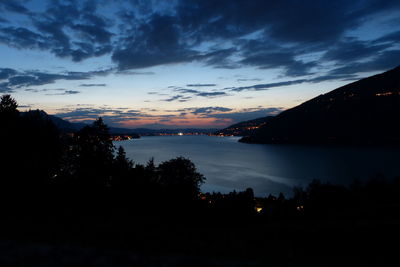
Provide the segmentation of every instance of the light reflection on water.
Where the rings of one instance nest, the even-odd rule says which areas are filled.
[[[252,187],[257,195],[285,193],[290,194],[293,186],[306,185],[313,179],[318,179],[332,183],[347,184],[351,183],[354,179],[365,180],[377,175],[383,174],[388,178],[393,178],[400,175],[400,165],[397,161],[400,157],[400,148],[378,147],[369,148],[357,147],[337,147],[245,144],[237,142],[238,137],[192,136],[156,136],[119,142],[115,142],[116,146],[122,145],[125,149],[128,157],[137,163],[145,164],[152,156],[157,164],[168,159],[180,156],[186,157],[193,161],[200,172],[207,178],[206,182],[202,187],[202,191],[215,191],[228,192],[234,190],[243,190],[248,187]]]

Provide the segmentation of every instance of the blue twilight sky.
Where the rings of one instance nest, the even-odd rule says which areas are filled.
[[[220,128],[236,122],[274,114],[347,83],[400,65],[400,0],[278,0],[112,0],[83,1],[71,0],[0,0],[0,94],[10,93],[20,103],[20,109],[40,109],[72,121],[90,121],[101,115],[112,126],[165,128],[178,127],[207,127]]]

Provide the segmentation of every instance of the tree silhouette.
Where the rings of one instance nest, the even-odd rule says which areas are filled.
[[[128,181],[130,175],[132,174],[133,162],[126,157],[126,153],[123,147],[119,146],[114,162],[113,175],[112,179],[111,184],[114,187],[119,187],[119,188],[133,184],[130,182],[132,181]]]
[[[116,157],[115,158],[115,164],[117,169],[129,170],[130,169],[133,167],[133,162],[126,157],[126,153],[123,147],[121,146],[119,146]]]
[[[22,209],[29,210],[31,206],[40,205],[38,201],[45,199],[45,193],[58,172],[59,168],[59,161],[62,151],[58,130],[46,114],[42,111],[37,110],[20,113],[17,109],[18,105],[16,101],[8,95],[1,96],[0,107],[0,124],[2,128],[0,132],[0,136],[1,158],[0,163],[1,175],[0,194],[4,201],[11,210],[17,210]]]
[[[146,164],[145,168],[144,168],[146,180],[147,184],[151,184],[155,186],[158,186],[159,184],[159,177],[157,172],[157,168],[154,161],[154,157],[151,157]]]
[[[154,172],[156,171],[156,167],[154,161],[154,157],[153,157],[151,158],[150,158],[146,164],[146,167],[145,168],[147,171]]]
[[[60,133],[54,124],[44,112],[39,110],[35,110],[24,113],[21,113],[21,121],[20,130],[22,136],[18,140],[21,146],[20,157],[25,159],[24,164],[24,168],[21,168],[23,178],[31,188],[43,186],[51,179],[55,176],[58,171],[62,150],[62,145],[59,136]]]
[[[167,191],[176,196],[182,197],[186,199],[196,199],[200,190],[200,185],[205,182],[205,177],[201,174],[197,172],[195,165],[188,159],[182,157],[178,157],[162,163],[158,166],[159,179],[160,185],[164,187]]]
[[[73,153],[75,158],[72,162],[75,166],[75,175],[79,180],[82,185],[90,187],[104,187],[109,185],[111,179],[115,148],[111,140],[108,127],[103,122],[102,118],[98,118],[92,125],[84,127],[76,134]]]
[[[0,122],[2,128],[0,132],[1,142],[5,142],[4,146],[5,145],[10,145],[8,141],[15,136],[18,132],[17,128],[19,123],[19,112],[17,109],[18,105],[15,99],[14,99],[9,95],[3,95],[0,99]],[[4,150],[6,147],[1,148]]]
[[[3,118],[4,115],[4,117],[8,116],[9,117],[14,117],[18,116],[19,111],[17,110],[18,106],[18,105],[15,99],[12,98],[11,95],[3,95],[0,100],[0,113]]]
[[[0,134],[1,159],[0,157],[1,180],[1,184],[0,186],[4,193],[8,193],[10,188],[17,184],[16,180],[17,173],[16,171],[22,169],[17,165],[21,163],[18,157],[18,150],[22,148],[19,143],[10,142],[10,140],[17,139],[20,133],[19,129],[19,113],[17,109],[18,106],[15,100],[9,95],[2,95],[0,101],[0,123],[1,127]]]

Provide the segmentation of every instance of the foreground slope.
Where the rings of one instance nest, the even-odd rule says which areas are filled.
[[[350,144],[387,144],[400,143],[400,66],[389,71],[354,82],[312,99],[286,111],[282,112],[249,136],[242,138],[240,142],[257,143],[317,143]]]

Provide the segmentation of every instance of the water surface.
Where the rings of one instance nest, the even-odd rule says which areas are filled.
[[[175,157],[183,156],[188,158],[194,162],[200,173],[204,174],[207,180],[202,187],[203,191],[215,191],[228,192],[234,190],[243,190],[251,186],[257,195],[262,196],[270,193],[275,194],[282,192],[290,194],[294,186],[306,186],[313,178],[340,184],[349,184],[355,179],[366,180],[374,176],[383,175],[390,179],[400,175],[400,149],[385,147],[334,147],[312,146],[246,144],[237,142],[238,137],[193,136],[155,136],[114,143],[118,146],[122,145],[125,149],[128,157],[137,163],[144,164],[153,156],[156,164]]]

